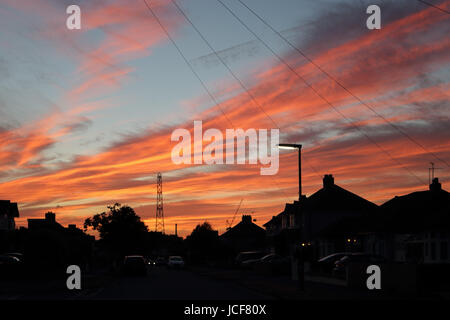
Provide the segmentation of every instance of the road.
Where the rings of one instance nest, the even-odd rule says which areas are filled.
[[[146,277],[123,277],[115,279],[113,282],[84,298],[96,300],[113,300],[117,299],[124,300],[180,300],[184,299],[195,300],[226,300],[271,299],[271,297],[253,291],[232,282],[211,279],[186,270],[169,270],[163,267],[151,268]]]

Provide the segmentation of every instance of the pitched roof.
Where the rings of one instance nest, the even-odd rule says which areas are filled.
[[[252,222],[251,217],[252,216],[246,216],[244,215],[241,222],[238,223],[238,224],[221,235],[221,237],[225,238],[246,236],[249,235],[257,233],[261,233],[261,234],[265,233],[265,230],[254,223]]]
[[[428,229],[448,229],[450,226],[450,193],[442,189],[437,179],[430,186],[430,190],[414,192],[406,195],[395,197],[381,205],[383,212],[383,223],[388,225],[392,229],[401,230],[410,232]]]
[[[335,184],[334,183],[334,179],[332,175],[325,175],[323,179],[323,187],[310,196],[309,197],[303,196],[300,201],[294,201],[294,203],[287,203],[284,211],[274,217],[268,222],[264,226],[277,223],[281,223],[280,219],[283,214],[295,213],[305,211],[311,212],[320,211],[352,211],[370,214],[378,212],[379,208],[376,204],[365,199]]]
[[[304,209],[311,210],[331,210],[335,211],[344,210],[373,211],[377,209],[377,205],[335,184],[325,186],[307,198],[303,206]]]
[[[262,225],[265,227],[269,226],[269,225],[273,224],[277,225],[276,224],[280,223],[281,218],[281,214],[285,211],[281,212],[281,213],[277,215],[272,217],[271,220],[270,220],[264,224]]]

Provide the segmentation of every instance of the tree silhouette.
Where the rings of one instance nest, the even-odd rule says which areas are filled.
[[[188,245],[190,258],[193,263],[206,263],[216,259],[218,254],[219,254],[220,244],[218,233],[218,231],[214,230],[208,222],[205,222],[196,226],[191,235],[187,236],[186,241]]]
[[[123,206],[116,202],[113,206],[108,206],[109,212],[104,212],[97,214],[92,217],[85,220],[84,225],[85,230],[91,228],[99,232],[102,242],[109,247],[122,255],[140,251],[145,247],[145,237],[148,231],[147,226],[142,222],[140,218],[130,206]]]

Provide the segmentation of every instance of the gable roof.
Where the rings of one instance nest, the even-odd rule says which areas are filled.
[[[323,181],[323,187],[310,196],[308,197],[304,196],[298,201],[294,201],[294,203],[287,203],[284,210],[265,224],[263,225],[266,227],[272,224],[281,224],[281,218],[283,215],[292,214],[303,212],[312,212],[329,211],[333,212],[344,211],[351,211],[369,214],[378,213],[379,206],[374,203],[359,196],[335,184],[333,176],[329,174],[324,176]]]
[[[331,185],[327,185],[307,198],[303,206],[305,210],[332,210],[337,211],[341,210],[368,211],[375,211],[378,207],[376,204],[369,201],[337,185],[333,184]]]
[[[249,235],[256,234],[265,234],[265,230],[251,221],[251,216],[246,216],[244,215],[241,222],[238,223],[238,224],[221,235],[222,238],[241,237],[245,237]]]
[[[380,206],[383,211],[383,223],[389,225],[391,229],[401,230],[410,232],[419,231],[427,229],[446,229],[450,228],[450,193],[442,189],[437,179],[430,185],[430,190],[414,192],[401,196],[396,196]]]

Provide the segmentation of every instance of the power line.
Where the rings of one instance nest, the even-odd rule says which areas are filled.
[[[424,147],[421,143],[417,141],[399,127],[391,122],[385,117],[379,113],[373,108],[366,103],[360,98],[351,92],[350,90],[334,77],[317,64],[310,58],[301,50],[274,28],[264,19],[259,15],[252,9],[241,0],[237,0],[240,4],[246,8],[262,22],[268,27],[278,36],[282,39],[290,46],[301,55],[310,63],[314,66],[349,94],[359,102],[392,127],[413,143],[438,160],[444,163],[448,166],[450,166],[450,164],[446,161]],[[223,0],[216,0],[219,2],[239,21],[256,37],[262,42],[264,43],[255,33],[246,26],[240,18],[236,16],[234,12],[221,1]],[[270,51],[274,52],[269,48]],[[292,70],[294,69],[288,67]]]
[[[213,53],[219,60],[222,64],[239,84],[249,96],[252,100],[261,110],[266,116],[275,126],[275,127],[279,129],[278,125],[267,113],[257,101],[253,94],[249,91],[245,85],[236,75],[220,56],[207,39],[203,35],[195,25],[180,7],[175,0],[170,0],[177,8],[180,12],[201,38],[207,45]]]
[[[198,74],[183,53],[180,48],[173,39],[170,34],[156,15],[152,8],[149,5],[146,0],[143,0],[143,1],[155,20],[156,20],[159,25],[166,35],[178,52],[190,69],[191,71],[195,76],[201,84],[214,103],[217,105],[224,116],[234,129],[234,127],[233,122],[230,120],[226,114],[221,106],[221,105],[212,94]]]
[[[217,0],[222,6],[252,34],[275,56],[292,72],[301,80],[320,98],[327,103],[327,104],[353,127],[363,134],[366,138],[391,159],[422,183],[425,183],[420,178],[407,168],[395,158],[386,150],[359,127],[357,126],[348,118],[335,106],[324,96],[317,90],[302,76],[294,69],[281,57],[263,40],[251,29],[249,28],[247,24],[240,19],[229,7],[224,4],[222,0]],[[241,0],[238,1],[242,3]],[[276,30],[272,28],[274,31]]]
[[[216,105],[218,105],[224,116],[228,121],[232,127],[235,127],[232,122],[227,116],[221,107],[219,103],[212,94],[207,87],[200,77],[191,64],[187,59],[180,48],[173,39],[170,34],[164,26],[153,10],[149,5],[146,0],[143,0],[146,6],[150,12],[161,28],[165,33],[168,38],[177,50],[180,55],[201,84],[205,90],[211,98]],[[272,176],[270,176],[274,182],[278,185],[276,179]],[[183,13],[183,15],[187,18],[183,11],[177,6],[179,10]],[[211,50],[217,55],[216,51],[210,46]],[[275,124],[278,129],[279,129],[278,125],[266,114]],[[285,192],[280,188],[285,196],[287,196]],[[247,92],[248,93],[245,87],[243,87]],[[206,40],[203,36],[201,37]],[[196,27],[197,32],[199,32]],[[230,72],[232,71],[228,68]],[[240,83],[240,81],[235,77]]]
[[[280,127],[266,111],[264,110],[255,97],[248,89],[245,85],[237,76],[227,64],[220,56],[211,44],[205,37],[202,33],[195,25],[192,20],[188,17],[184,11],[178,4],[175,0],[170,0],[176,7],[188,22],[194,29],[201,38],[207,45],[215,56],[218,58],[221,63],[228,71],[239,84],[241,87],[248,95],[254,103],[276,127],[276,128],[280,129]],[[305,160],[305,163],[321,178],[320,174],[318,174],[317,170]]]
[[[421,0],[417,0],[420,2],[428,6],[432,7],[441,11],[445,13],[450,14],[450,11],[448,11],[440,7],[426,1]]]

